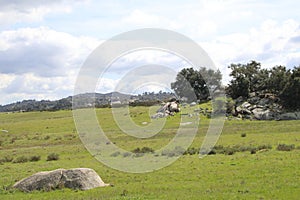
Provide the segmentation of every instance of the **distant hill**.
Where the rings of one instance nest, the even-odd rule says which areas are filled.
[[[76,107],[84,108],[87,107],[107,107],[113,104],[127,104],[138,105],[147,102],[157,102],[166,101],[175,96],[174,94],[165,92],[153,93],[155,92],[150,92],[137,95],[124,94],[117,92],[113,92],[104,94],[98,93],[88,93],[76,95],[74,97],[76,100]],[[57,100],[49,101],[51,100],[43,100],[39,101],[35,100],[25,100],[5,105],[0,105],[0,112],[18,112],[41,111],[52,111],[72,109],[72,103],[73,96],[68,97]]]

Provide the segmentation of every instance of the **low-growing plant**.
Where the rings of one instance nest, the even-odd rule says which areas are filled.
[[[48,135],[44,137],[44,140],[46,140],[50,139],[50,136]]]
[[[289,145],[285,144],[278,144],[277,148],[275,148],[279,151],[290,151],[295,149],[295,145],[293,144]]]
[[[13,163],[23,163],[28,162],[28,158],[25,156],[19,156],[21,157],[17,157],[17,158],[13,160]]]
[[[181,155],[185,153],[185,149],[184,148],[180,146],[176,146],[174,149],[174,153],[177,155]]]
[[[40,160],[41,158],[41,156],[37,155],[33,155],[35,156],[30,156],[29,159],[30,162],[35,162]]]
[[[45,160],[50,161],[54,161],[59,159],[59,155],[55,153],[50,153],[47,157],[47,159]]]
[[[225,155],[232,155],[236,152],[235,149],[228,147],[227,147],[224,152]]]
[[[113,157],[116,157],[120,155],[121,153],[118,151],[113,153],[109,156]]]
[[[129,152],[128,152],[124,152],[123,155],[123,157],[129,157],[133,154]]]
[[[192,147],[190,147],[182,154],[187,155],[193,155],[198,153],[199,151],[199,149]]]
[[[17,139],[17,137],[13,137],[10,139],[10,143],[13,144]]]
[[[11,156],[6,156],[2,158],[1,157],[0,162],[4,163],[5,162],[12,162],[13,161],[13,157]]]
[[[252,154],[256,154],[256,149],[254,148],[250,150],[251,155]]]
[[[166,156],[171,157],[175,155],[174,152],[170,151],[172,150],[166,149],[164,150],[163,150],[161,154],[162,156]]]
[[[154,153],[154,150],[152,148],[148,147],[144,147],[140,148],[139,147],[135,149],[131,152],[136,153]]]
[[[256,148],[259,150],[266,149],[272,149],[272,145],[267,145],[263,144],[265,145],[260,145]]]
[[[213,148],[212,150],[208,152],[208,155],[215,155],[216,153],[216,152]]]
[[[246,133],[242,133],[241,136],[242,137],[246,137]]]
[[[134,153],[134,155],[132,156],[136,157],[140,157],[144,156],[144,153]]]

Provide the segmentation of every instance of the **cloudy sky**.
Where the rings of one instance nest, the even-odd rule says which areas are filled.
[[[271,1],[255,0],[188,0],[184,1],[176,0],[153,1],[143,0],[115,0],[111,1],[79,0],[70,1],[64,0],[54,0],[50,1],[42,0],[0,0],[0,104],[5,104],[25,99],[56,99],[72,95],[76,78],[81,67],[87,57],[98,45],[116,35],[139,28],[164,28],[183,34],[198,43],[208,54],[223,74],[225,83],[228,79],[228,71],[227,66],[231,63],[245,63],[251,60],[261,61],[263,67],[272,67],[279,64],[292,68],[300,64],[300,16],[299,12],[300,2],[293,0],[275,0]],[[121,78],[121,74],[136,66],[154,63],[174,67],[183,67],[187,64],[177,57],[163,52],[141,51],[119,58],[99,83],[97,92],[108,92],[113,90]]]

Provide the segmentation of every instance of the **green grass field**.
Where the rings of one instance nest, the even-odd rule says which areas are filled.
[[[55,112],[1,113],[0,114],[0,130],[8,130],[0,132],[0,199],[299,199],[300,193],[300,121],[258,121],[226,120],[222,134],[217,145],[225,150],[232,149],[235,153],[221,153],[217,151],[215,155],[209,155],[201,159],[196,155],[184,155],[168,167],[153,172],[138,174],[126,173],[112,169],[102,164],[89,154],[80,140],[75,127],[71,111],[59,111]],[[76,191],[65,189],[47,192],[37,191],[30,193],[24,193],[10,188],[16,181],[40,171],[53,170],[59,168],[76,168],[79,167],[93,168],[106,183],[112,183],[114,187],[97,188],[87,191]],[[113,120],[110,108],[97,109],[97,115],[101,126],[111,141],[120,147],[131,151],[137,148],[148,147],[157,149],[165,145],[174,137],[180,121],[180,114],[168,119],[163,130],[153,137],[146,139],[137,139],[122,133]],[[133,121],[140,125],[144,122],[151,122],[147,107],[132,107],[130,114]],[[210,120],[201,115],[199,130],[191,147],[199,148],[207,131]],[[59,155],[59,160],[46,161],[47,157],[51,152]],[[291,145],[289,151],[279,151],[277,148],[279,144]],[[39,161],[27,161],[21,158],[29,159],[34,156],[41,156]],[[255,152],[250,153],[251,147]]]

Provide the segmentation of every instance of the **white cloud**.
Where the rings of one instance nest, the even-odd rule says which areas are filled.
[[[64,97],[68,94],[71,95],[74,87],[74,76],[58,77],[53,77],[49,78],[37,76],[31,73],[28,73],[20,75],[5,75],[1,74],[0,77],[1,79],[0,86],[2,86],[0,91],[1,99],[1,103],[6,103],[18,100],[27,99],[38,99],[36,100],[49,99],[53,100],[55,99]]]
[[[0,49],[0,86],[1,90],[0,93],[2,97],[0,103],[6,103],[10,101],[30,98],[41,99],[39,98],[54,99],[64,97],[68,95],[72,95],[77,73],[86,58],[101,41],[87,37],[75,37],[69,34],[55,31],[46,27],[40,27],[38,28],[26,28],[10,31],[4,31],[0,33],[0,43],[3,44]]]
[[[201,43],[204,48],[209,54],[209,55],[224,74],[227,83],[229,78],[229,71],[226,67],[232,63],[245,63],[251,60],[255,60],[262,63],[263,67],[272,67],[276,65],[287,65],[288,67],[292,67],[295,65],[295,61],[300,61],[300,47],[296,45],[292,39],[300,35],[300,24],[294,20],[287,20],[281,23],[273,20],[266,20],[257,28],[253,28],[245,33],[235,33],[217,37],[215,40]],[[292,62],[293,66],[291,66]]]
[[[46,15],[50,13],[69,13],[72,11],[72,7],[77,4],[81,2],[86,2],[77,0],[72,2],[72,3],[65,0],[53,0],[49,1],[45,0],[41,0],[37,1],[33,0],[12,0],[8,1],[2,0],[4,1],[0,1],[0,24],[4,25],[7,24],[11,24],[19,22],[34,22],[43,20]]]
[[[38,28],[24,28],[12,31],[4,31],[0,33],[0,43],[3,44],[0,50],[0,73],[13,74],[33,73],[40,76],[50,77],[53,76],[64,76],[79,69],[80,66],[86,57],[99,43],[97,40],[85,37],[75,37],[69,34],[52,30],[46,27],[40,27]]]

